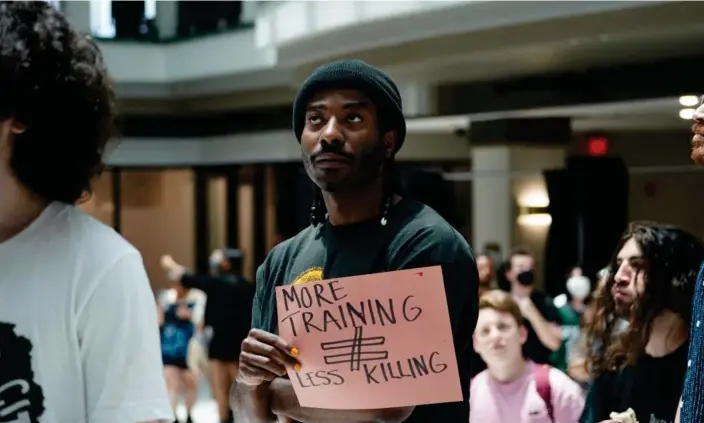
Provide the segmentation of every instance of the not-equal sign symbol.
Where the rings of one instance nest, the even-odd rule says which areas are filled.
[[[376,337],[363,338],[363,327],[355,327],[354,338],[348,339],[321,343],[321,349],[325,351],[346,351],[336,354],[328,355],[324,356],[325,363],[331,365],[331,364],[350,363],[350,371],[359,371],[361,362],[366,361],[378,361],[388,359],[388,351],[378,349],[370,351],[367,347],[382,346],[385,344],[385,337],[380,336]]]

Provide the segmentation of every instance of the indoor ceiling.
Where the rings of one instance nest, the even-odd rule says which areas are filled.
[[[648,7],[572,17],[543,22],[538,25],[530,23],[425,39],[398,45],[384,47],[357,52],[354,56],[384,68],[396,79],[437,83],[477,81],[532,74],[549,73],[607,65],[653,61],[701,53],[701,46],[704,39],[704,22],[700,19],[704,11],[704,2],[667,2]],[[297,70],[299,80],[319,63],[312,63]]]

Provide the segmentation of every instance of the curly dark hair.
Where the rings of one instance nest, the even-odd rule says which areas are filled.
[[[0,120],[12,120],[26,130],[15,135],[12,144],[10,166],[15,177],[32,192],[45,200],[75,203],[91,191],[91,183],[104,169],[103,154],[115,128],[115,96],[113,86],[96,43],[89,37],[80,33],[60,12],[46,2],[32,1],[1,1],[0,7]]]
[[[645,289],[631,308],[629,316],[621,316],[629,320],[629,328],[623,333],[614,337],[614,329],[618,319],[618,312],[611,291],[615,281],[615,270],[609,272],[605,282],[596,292],[593,318],[587,322],[587,344],[589,353],[586,361],[590,366],[590,370],[596,375],[606,372],[617,370],[625,365],[635,364],[640,356],[644,353],[654,319],[665,309],[680,315],[688,328],[691,320],[691,303],[694,293],[697,275],[704,258],[704,246],[698,238],[683,229],[650,222],[632,222],[622,237],[611,259],[609,269],[618,269],[616,261],[619,252],[628,240],[633,239],[642,251],[643,262],[638,271],[644,273]]]

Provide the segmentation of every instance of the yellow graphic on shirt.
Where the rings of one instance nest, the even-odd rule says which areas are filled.
[[[323,267],[314,267],[305,271],[298,276],[292,283],[292,285],[296,285],[323,280]]]

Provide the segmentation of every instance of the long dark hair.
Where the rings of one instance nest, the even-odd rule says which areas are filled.
[[[652,327],[654,319],[664,310],[669,310],[681,316],[688,328],[691,318],[691,305],[698,271],[704,257],[704,246],[697,237],[680,228],[648,222],[632,222],[623,235],[610,261],[610,271],[605,283],[598,289],[595,297],[594,314],[587,324],[588,362],[593,373],[597,374],[616,370],[627,364],[634,364],[644,352]],[[617,267],[617,255],[626,242],[630,239],[634,240],[642,252],[643,264],[637,272],[643,272],[645,287],[643,294],[638,297],[628,315],[629,326],[625,332],[614,339],[614,328],[618,321],[616,305],[611,292]]]

